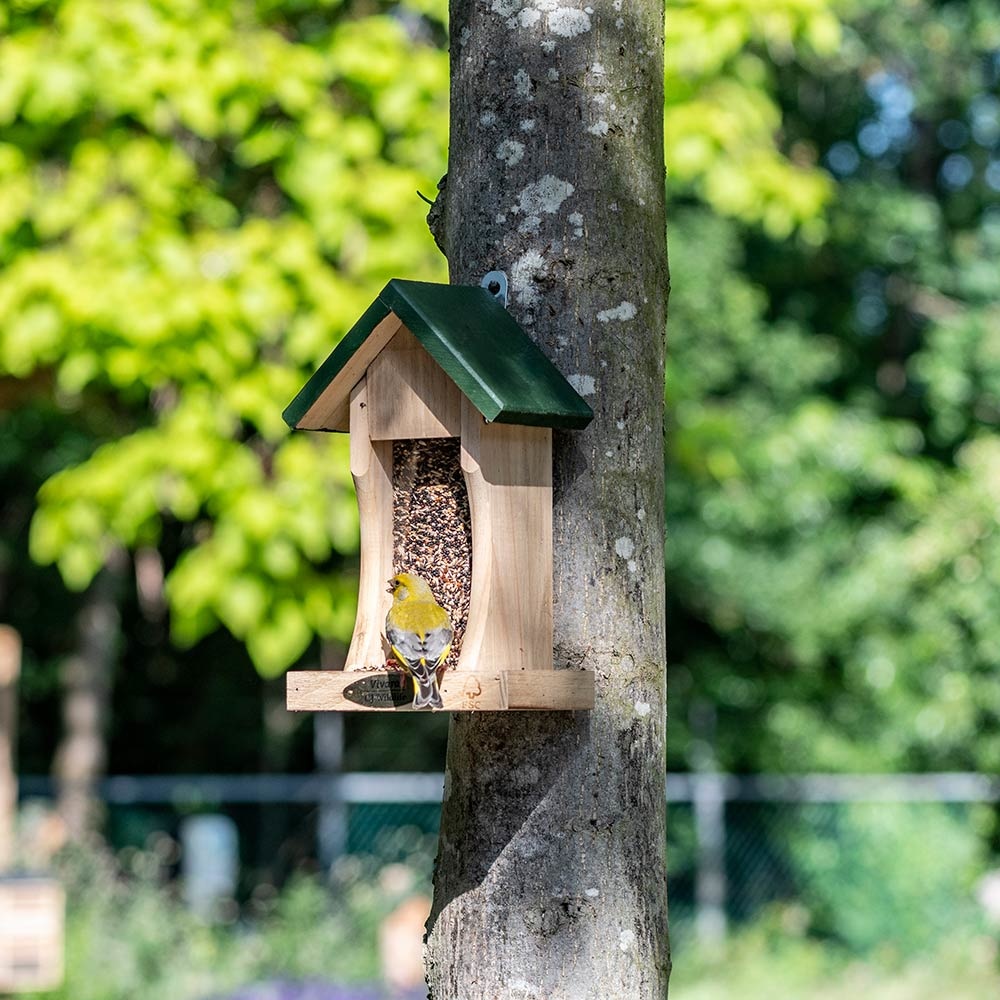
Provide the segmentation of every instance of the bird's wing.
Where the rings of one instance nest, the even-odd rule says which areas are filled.
[[[386,621],[386,636],[394,652],[407,666],[418,662],[423,655],[423,645],[417,633],[393,625]]]
[[[427,633],[424,642],[425,655],[428,661],[437,666],[446,658],[450,649],[453,636],[453,630],[449,624],[433,629]]]

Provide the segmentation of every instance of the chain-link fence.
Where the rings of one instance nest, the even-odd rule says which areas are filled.
[[[706,941],[717,940],[728,931],[763,917],[780,921],[787,930],[811,930],[860,954],[884,945],[906,954],[940,940],[944,931],[977,926],[983,917],[976,893],[990,866],[983,837],[985,807],[972,804],[900,803],[751,803],[726,803],[723,849],[717,863],[709,856],[709,868],[699,870],[699,844],[690,804],[672,805],[669,863],[670,905],[675,941],[693,934]]]
[[[770,918],[833,938],[859,953],[887,943],[904,953],[918,950],[944,930],[977,925],[992,904],[987,886],[998,791],[997,781],[976,775],[742,777],[710,774],[668,776],[668,843],[671,920],[675,941],[693,935],[709,942],[750,921]],[[260,882],[276,882],[300,867],[330,868],[341,885],[403,866],[419,888],[429,892],[440,814],[441,776],[417,774],[350,774],[333,777],[291,776],[112,778],[103,783],[110,839],[118,846],[139,846],[158,830],[176,835],[185,815],[212,810],[230,816],[239,832],[242,892],[249,895]],[[25,779],[21,795],[49,794],[48,781]]]

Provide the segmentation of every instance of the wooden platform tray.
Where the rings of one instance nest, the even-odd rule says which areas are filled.
[[[440,684],[445,711],[572,710],[585,710],[594,708],[594,675],[590,670],[558,670],[473,672],[469,671],[450,671],[445,674]],[[294,671],[287,674],[287,708],[291,711],[412,711],[413,687],[401,673],[393,671],[328,670],[324,671]]]

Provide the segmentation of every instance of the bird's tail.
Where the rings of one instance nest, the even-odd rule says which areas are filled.
[[[443,703],[438,685],[436,670],[428,666],[423,665],[412,671],[416,688],[413,704],[413,709],[443,709]]]

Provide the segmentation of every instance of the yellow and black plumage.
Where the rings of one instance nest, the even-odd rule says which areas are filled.
[[[422,578],[414,574],[399,573],[389,582],[394,601],[386,617],[386,636],[393,653],[400,664],[415,681],[416,688],[413,703],[415,709],[429,708],[440,709],[443,705],[437,681],[437,671],[449,654],[453,637],[453,628],[447,611],[436,602],[430,587]]]

